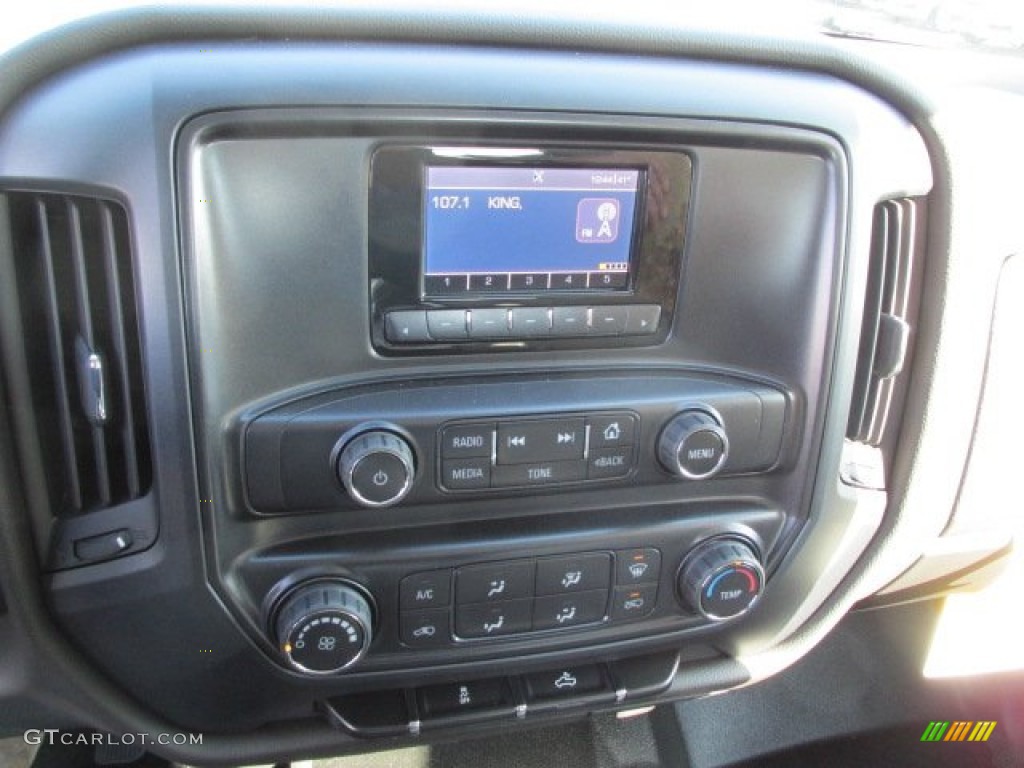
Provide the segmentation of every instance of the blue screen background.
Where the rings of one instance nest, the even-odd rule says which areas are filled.
[[[425,274],[454,273],[596,271],[601,262],[629,262],[637,192],[612,190],[574,191],[548,190],[427,190],[425,196]],[[579,243],[576,238],[577,205],[584,198],[617,199],[620,205],[617,239],[611,243]],[[436,195],[456,195],[469,198],[468,209],[440,210],[435,208],[431,199]],[[520,197],[523,210],[487,209],[488,198],[496,195]]]

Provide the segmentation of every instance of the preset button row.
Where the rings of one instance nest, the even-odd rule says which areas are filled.
[[[614,305],[589,307],[583,306],[406,310],[387,312],[385,320],[385,330],[388,341],[401,344],[438,341],[493,340],[541,338],[567,338],[593,336],[648,335],[656,333],[661,315],[661,305]]]

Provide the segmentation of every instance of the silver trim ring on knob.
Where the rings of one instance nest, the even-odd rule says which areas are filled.
[[[336,675],[352,667],[366,655],[373,640],[373,612],[372,601],[358,585],[346,580],[328,578],[301,583],[283,597],[276,611],[274,627],[276,644],[288,666],[295,671],[312,676],[329,676]],[[327,670],[315,670],[300,664],[288,651],[284,651],[281,646],[297,627],[322,615],[340,613],[361,628],[363,640],[359,651],[343,665]],[[322,590],[337,591],[343,598],[339,603],[328,603],[308,611],[297,602],[307,591]],[[286,615],[294,612],[292,618]]]
[[[362,506],[373,508],[379,508],[391,506],[401,501],[410,492],[415,476],[415,465],[412,450],[404,438],[391,432],[380,429],[373,429],[359,433],[345,441],[340,451],[337,466],[339,478],[349,495]],[[358,489],[353,480],[353,475],[358,464],[372,455],[382,453],[391,455],[400,461],[405,471],[405,479],[399,491],[389,499],[382,501],[376,501],[366,498]],[[376,446],[372,444],[375,439],[380,441]]]
[[[719,472],[728,458],[730,446],[727,434],[716,417],[704,410],[691,409],[678,414],[666,425],[659,439],[658,456],[664,466],[671,472],[687,480],[700,480],[710,478]],[[704,472],[696,473],[689,471],[683,464],[679,455],[688,439],[699,432],[709,432],[717,436],[722,444],[722,450],[718,460],[713,467]]]

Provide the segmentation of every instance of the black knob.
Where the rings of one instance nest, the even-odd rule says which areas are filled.
[[[287,595],[277,611],[274,623],[277,645],[292,668],[305,674],[326,675],[339,673],[356,663],[367,650],[372,639],[373,614],[369,601],[362,591],[347,582],[334,579],[328,579],[305,583]]]
[[[406,440],[391,432],[380,430],[371,430],[362,433],[347,442],[338,457],[337,470],[340,479],[350,496],[361,505],[369,507],[384,507],[398,503],[410,491],[415,475],[415,459],[412,449]]]
[[[676,475],[690,480],[705,479],[717,474],[727,459],[729,448],[728,438],[720,423],[706,411],[688,410],[677,415],[663,428],[658,445],[658,457],[665,469]]]
[[[762,591],[764,583],[764,572],[758,557],[752,547],[743,541],[729,538],[717,538],[702,543],[686,557],[678,575],[677,584],[680,596],[687,607],[712,620],[718,621],[741,615],[750,609]]]

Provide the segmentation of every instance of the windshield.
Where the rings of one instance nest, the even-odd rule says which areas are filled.
[[[1024,0],[716,0],[706,3],[669,3],[638,0],[624,5],[583,0],[563,0],[555,10],[548,0],[518,0],[511,2],[488,0],[446,0],[425,4],[449,9],[463,7],[479,11],[489,7],[538,14],[555,13],[560,17],[634,22],[639,18],[662,19],[672,15],[679,24],[727,26],[741,32],[761,33],[774,29],[792,34],[818,33],[851,38],[861,38],[922,46],[979,48],[1024,53]],[[45,31],[76,20],[110,10],[165,5],[187,6],[210,5],[209,0],[180,0],[166,4],[129,0],[46,0],[21,4],[5,13],[0,29],[0,54]],[[258,0],[220,0],[216,5],[245,7],[313,5],[322,6],[349,4],[335,0],[275,0],[269,3]],[[363,0],[361,7],[402,5],[404,0]],[[422,9],[424,4],[408,5]]]

